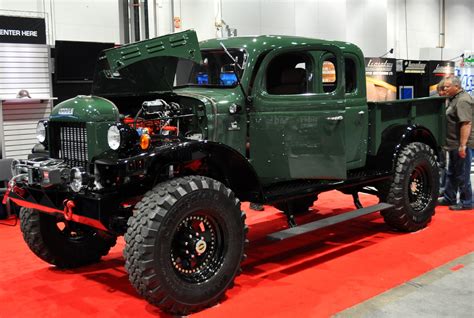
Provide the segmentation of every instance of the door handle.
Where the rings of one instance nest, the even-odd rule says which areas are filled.
[[[363,111],[359,111],[358,114],[362,116],[363,115],[366,113]]]
[[[339,121],[343,120],[343,116],[339,115],[341,116],[326,117],[327,120],[332,121]]]

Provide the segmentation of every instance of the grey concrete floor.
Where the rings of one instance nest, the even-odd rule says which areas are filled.
[[[438,268],[355,306],[341,312],[333,316],[337,318],[356,317],[372,318],[427,317],[437,317],[474,318],[474,252],[454,260]]]

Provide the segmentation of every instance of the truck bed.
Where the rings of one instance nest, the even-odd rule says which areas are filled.
[[[445,141],[446,126],[445,109],[445,98],[441,97],[429,97],[423,98],[382,102],[368,102],[369,112],[369,130],[368,155],[376,155],[379,147],[382,141],[382,132],[389,127],[395,125],[419,125],[425,127],[434,133],[434,137],[439,145],[443,145]]]

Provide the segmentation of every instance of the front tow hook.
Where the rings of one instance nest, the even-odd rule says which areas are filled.
[[[73,216],[73,209],[75,208],[75,204],[73,200],[69,200],[67,199],[63,201],[64,208],[63,213],[64,211],[64,216],[67,221],[71,221]]]

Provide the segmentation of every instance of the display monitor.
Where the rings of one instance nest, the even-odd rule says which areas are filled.
[[[92,81],[93,79],[97,58],[102,50],[114,47],[114,43],[92,42],[68,41],[55,41],[55,77],[56,81]]]
[[[399,99],[413,99],[414,97],[414,87],[412,86],[399,86]]]
[[[237,77],[235,73],[233,72],[224,72],[220,74],[220,79],[221,85],[228,86],[232,86],[236,84],[237,82]]]
[[[200,85],[204,85],[208,84],[209,80],[208,74],[204,73],[198,73],[197,78],[197,84]]]

